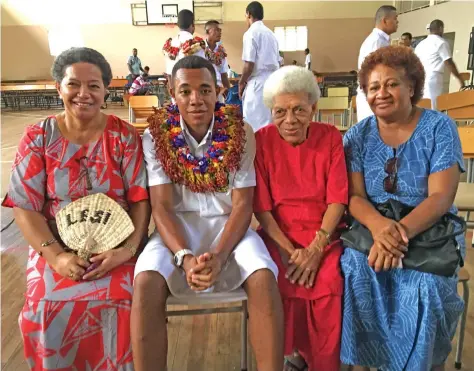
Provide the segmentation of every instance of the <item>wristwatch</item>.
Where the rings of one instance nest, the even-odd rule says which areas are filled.
[[[184,260],[184,258],[186,255],[190,255],[194,256],[193,252],[191,250],[187,249],[183,249],[179,251],[174,255],[174,261],[175,265],[179,268],[181,268]]]

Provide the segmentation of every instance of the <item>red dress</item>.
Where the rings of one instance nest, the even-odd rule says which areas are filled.
[[[348,199],[348,182],[341,134],[334,126],[312,122],[309,127],[308,138],[301,145],[293,146],[281,138],[276,126],[270,125],[259,130],[256,134],[257,153],[255,163],[257,179],[254,206],[254,212],[271,211],[280,228],[297,248],[306,248],[314,238],[329,204],[335,203],[347,205]],[[278,247],[264,231],[259,232],[279,269],[278,283],[283,301],[285,313],[285,354],[291,354],[295,348],[302,354],[311,370],[339,371],[340,338],[342,321],[341,314],[341,300],[343,292],[343,283],[339,262],[343,247],[338,239],[327,247],[317,275],[314,287],[310,289],[291,283],[285,276],[287,268],[282,261]]]
[[[26,273],[27,277],[26,300],[19,319],[20,327],[23,338],[25,357],[30,368],[35,371],[98,370],[115,370],[134,371],[130,339],[130,316],[135,259],[116,268],[100,279],[89,281],[74,281],[59,275],[30,247]],[[50,117],[40,123],[27,127],[19,145],[13,167],[8,194],[2,205],[41,212],[47,220],[53,221],[57,212],[64,206],[78,198],[95,193],[105,193],[127,210],[132,203],[148,199],[144,161],[140,137],[133,126],[110,114],[104,133],[97,141],[83,145],[71,143],[61,135],[55,117]]]

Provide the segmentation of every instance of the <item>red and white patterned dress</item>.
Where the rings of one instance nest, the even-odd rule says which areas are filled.
[[[91,370],[133,370],[133,364],[130,340],[130,316],[135,260],[129,261],[98,280],[77,282],[59,275],[30,247],[27,269],[27,282],[26,299],[19,321],[24,343],[25,356],[31,370]],[[2,205],[41,212],[48,221],[53,221],[56,214],[62,207],[79,198],[93,193],[103,193],[112,198],[128,211],[130,204],[148,199],[144,162],[140,137],[131,125],[109,114],[103,135],[96,141],[83,145],[74,144],[61,135],[56,118],[52,116],[37,124],[27,127],[19,145],[13,166],[9,192]]]

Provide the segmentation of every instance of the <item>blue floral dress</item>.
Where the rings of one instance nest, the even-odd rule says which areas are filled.
[[[396,269],[376,274],[368,265],[367,256],[351,248],[345,248],[341,263],[345,284],[341,357],[343,363],[377,368],[384,371],[429,371],[431,367],[444,363],[451,350],[451,341],[454,336],[458,319],[464,308],[464,303],[457,293],[457,277],[449,278],[407,269]],[[392,198],[411,206],[416,206],[428,197],[428,175],[445,170],[456,164],[464,171],[462,151],[457,129],[453,121],[445,115],[431,110],[424,110],[411,137],[396,149],[396,155],[399,159],[397,193],[392,195],[383,190],[383,180],[387,175],[384,170],[385,162],[394,155],[393,148],[385,144],[380,137],[375,116],[369,117],[350,129],[344,137],[344,145],[349,172],[361,172],[364,176],[367,195],[372,203],[382,203]],[[465,244],[463,236],[459,236],[458,241],[464,256]],[[453,205],[451,212],[457,212]]]

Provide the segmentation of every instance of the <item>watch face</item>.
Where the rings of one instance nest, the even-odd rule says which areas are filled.
[[[174,256],[174,261],[176,266],[177,265],[178,267],[179,260],[177,256]]]

